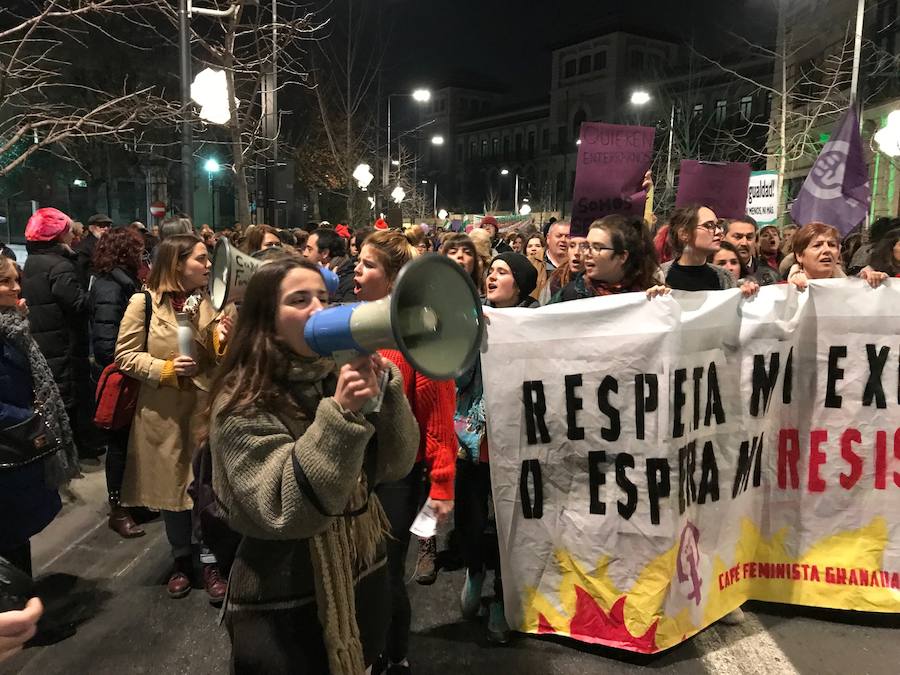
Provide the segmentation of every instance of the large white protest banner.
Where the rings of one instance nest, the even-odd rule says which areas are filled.
[[[482,355],[494,500],[500,546],[506,614],[512,628],[531,633],[552,633],[641,652],[656,652],[683,641],[749,599],[866,611],[900,612],[900,280],[890,280],[877,290],[852,279],[814,282],[805,294],[786,286],[765,287],[749,302],[734,291],[679,293],[650,301],[636,293],[583,300],[532,310],[486,310],[490,318],[488,350]]]

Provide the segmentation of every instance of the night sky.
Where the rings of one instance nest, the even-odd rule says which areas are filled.
[[[550,81],[550,53],[552,47],[597,35],[619,27],[643,28],[649,33],[667,35],[677,41],[694,43],[704,53],[715,55],[736,47],[729,31],[771,44],[775,30],[775,0],[618,0],[614,2],[598,0],[385,0],[393,24],[392,43],[385,72],[390,87],[395,90],[418,85],[435,87],[452,83],[480,82],[485,85],[494,82],[509,94],[511,100],[537,99],[547,95]]]

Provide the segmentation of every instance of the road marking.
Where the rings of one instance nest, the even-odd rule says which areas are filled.
[[[108,522],[104,519],[98,522],[95,526],[85,532],[56,555],[39,568],[37,574],[41,574],[61,558],[84,541],[87,538],[95,532]]]
[[[765,626],[752,614],[745,612],[745,622],[736,626],[714,625],[697,635],[693,639],[700,652],[700,660],[709,675],[744,675],[751,672],[764,672],[768,675],[800,675],[798,671],[768,632]]]

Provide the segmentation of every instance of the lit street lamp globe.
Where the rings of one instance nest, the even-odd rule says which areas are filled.
[[[440,135],[436,135],[431,138],[431,143],[436,146],[440,146],[444,145],[444,137]]]
[[[520,215],[525,216],[529,215],[532,211],[532,209],[530,205],[526,203],[521,206],[519,213]]]
[[[191,85],[190,92],[191,98],[202,107],[198,115],[203,119],[213,123],[223,125],[228,123],[231,119],[227,96],[226,75],[224,71],[207,68],[197,74]],[[235,97],[235,107],[240,103]]]
[[[220,169],[220,165],[215,158],[210,158],[205,161],[204,168],[208,173],[217,173]]]
[[[631,95],[630,102],[634,105],[638,105],[638,106],[647,104],[651,98],[648,92],[641,90],[637,90],[639,91],[634,91]]]
[[[427,89],[417,89],[411,94],[414,100],[421,103],[430,101],[431,96],[431,92]]]
[[[366,190],[368,186],[374,178],[369,165],[364,163],[357,166],[352,175],[361,189]]]
[[[400,204],[405,198],[406,194],[402,187],[398,186],[391,192],[391,196],[396,204]]]
[[[438,217],[442,220],[446,220],[449,214],[448,213],[446,209],[440,209],[438,212]]]

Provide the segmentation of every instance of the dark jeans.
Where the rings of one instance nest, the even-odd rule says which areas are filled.
[[[487,569],[494,569],[494,594],[496,599],[502,599],[502,584],[499,560],[499,547],[496,529],[489,523],[489,503],[492,497],[490,474],[490,464],[482,462],[471,462],[467,460],[458,460],[456,473],[454,519],[462,551],[463,562],[471,575],[483,573]]]
[[[192,528],[191,511],[168,511],[162,510],[162,515],[168,540],[171,548],[174,559],[189,557],[192,555]]]
[[[130,425],[122,429],[107,431],[107,450],[105,467],[107,488],[109,493],[118,495],[122,487],[126,463],[128,441],[130,430]]]
[[[26,543],[14,549],[0,551],[0,557],[4,558],[15,567],[32,577],[32,566],[30,541],[27,541]]]
[[[425,466],[424,461],[414,464],[412,471],[404,478],[398,481],[380,484],[376,489],[376,493],[385,511],[391,526],[391,536],[387,542],[388,565],[391,593],[391,619],[387,640],[387,655],[393,662],[399,662],[406,658],[408,654],[411,609],[406,587],[405,566],[410,538],[409,529],[420,507],[422,492],[428,488],[424,480]]]

